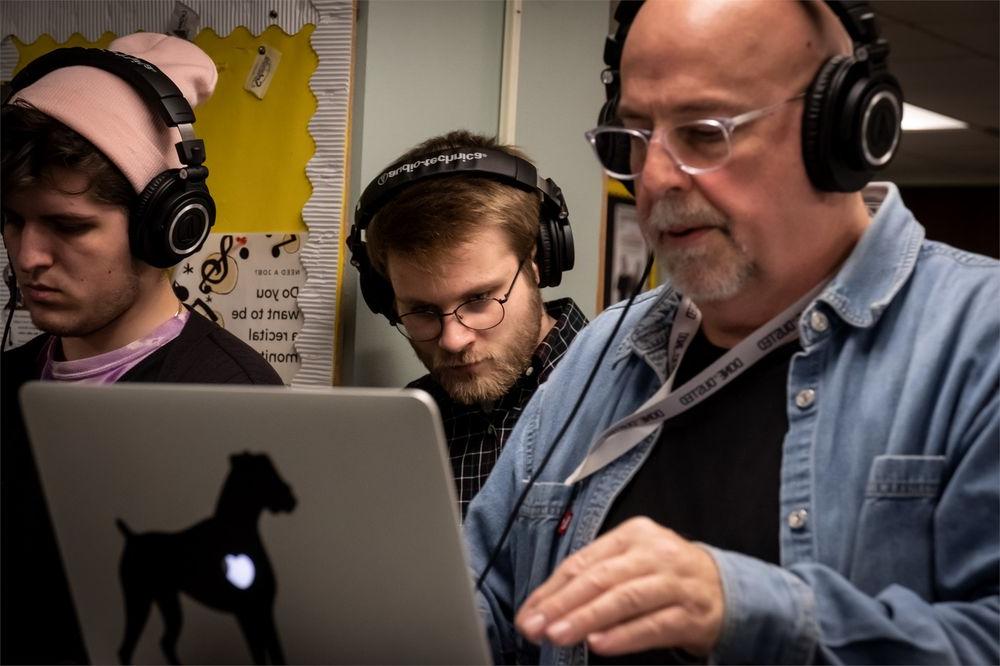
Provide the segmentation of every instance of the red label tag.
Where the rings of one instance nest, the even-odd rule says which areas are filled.
[[[557,530],[558,535],[564,535],[568,528],[572,519],[573,514],[571,510],[567,510],[564,514],[559,523]]]

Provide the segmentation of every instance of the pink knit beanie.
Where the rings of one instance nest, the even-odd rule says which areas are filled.
[[[120,169],[139,194],[157,174],[180,166],[174,145],[181,140],[177,128],[167,127],[129,83],[110,72],[87,66],[72,66],[55,70],[15,94],[13,99],[22,99],[71,128],[89,140]],[[175,83],[193,108],[211,96],[218,78],[215,64],[201,49],[190,42],[173,36],[143,32],[116,39],[108,46],[109,50],[130,54],[154,64]]]

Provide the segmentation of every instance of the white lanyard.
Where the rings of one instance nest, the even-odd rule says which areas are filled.
[[[637,410],[606,429],[595,441],[584,461],[564,482],[570,485],[576,483],[623,455],[648,436],[663,422],[689,409],[710,397],[771,351],[798,339],[798,322],[802,313],[827,284],[825,280],[798,301],[757,329],[741,342],[676,390],[671,390],[682,358],[701,324],[701,314],[691,300],[684,296],[672,327],[669,344],[671,373],[662,387]]]

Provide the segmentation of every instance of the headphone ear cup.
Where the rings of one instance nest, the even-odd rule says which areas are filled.
[[[871,73],[870,63],[842,55],[831,58],[821,67],[807,93],[802,126],[802,147],[804,164],[811,181],[820,190],[835,192],[853,192],[861,190],[877,172],[891,161],[899,142],[902,107],[902,93],[894,77],[883,71]]]
[[[833,125],[830,116],[832,81],[844,65],[848,58],[844,56],[834,56],[823,64],[814,79],[805,97],[804,112],[802,124],[802,147],[804,164],[808,175],[814,186],[821,190],[835,191],[835,179],[831,171],[833,157],[831,144],[833,140]]]
[[[397,320],[394,303],[395,299],[391,284],[380,274],[372,266],[366,252],[355,254],[356,263],[359,273],[360,286],[363,298],[371,311],[376,314],[380,314],[389,319],[390,323],[395,324]]]
[[[214,224],[216,211],[214,202],[206,186],[201,182],[193,182],[180,178],[178,170],[168,170],[157,175],[138,196],[129,218],[129,238],[132,255],[155,267],[166,268],[173,266],[200,249]]]
[[[864,182],[857,186],[857,190],[870,180],[876,172],[886,167],[894,156],[901,136],[902,92],[895,78],[886,72],[880,72],[873,76],[859,79],[847,93],[845,107],[851,114],[842,118],[841,135],[848,138],[844,143],[844,159]]]
[[[362,239],[362,234],[355,224],[351,229],[345,244],[350,252],[350,262],[357,269],[359,276],[359,283],[362,297],[372,313],[384,315],[394,326],[398,320],[396,315],[394,303],[395,299],[391,283],[382,276],[373,266],[368,254],[367,245]]]
[[[597,119],[598,125],[607,125],[614,124],[617,119],[617,114],[618,94],[616,91],[613,96],[606,101],[602,106],[599,112],[598,121]]]
[[[630,143],[624,136],[616,136],[615,138],[602,141],[597,145],[603,165],[617,173],[626,173],[631,168],[630,161]],[[612,98],[606,101],[599,112],[598,126],[620,126],[621,122],[617,117],[617,106],[619,99],[617,91]],[[635,191],[635,185],[634,180],[619,180],[634,197]]]
[[[540,221],[535,261],[539,269],[539,287],[557,286],[561,280],[561,275],[556,267],[553,255],[555,251],[554,246],[554,240],[552,236],[552,220],[544,219]]]

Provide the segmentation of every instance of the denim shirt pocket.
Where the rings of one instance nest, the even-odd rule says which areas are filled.
[[[519,607],[531,591],[541,584],[548,577],[560,536],[557,531],[571,494],[572,486],[551,482],[537,482],[531,489],[519,511],[516,523],[510,537],[510,552],[515,554],[513,578],[515,582],[514,596],[515,608]]]
[[[545,581],[551,572],[551,566],[555,561],[557,548],[562,535],[558,534],[558,529],[572,492],[572,486],[554,482],[535,482],[519,510],[515,525],[510,534],[510,551],[513,557],[514,604],[512,612],[516,613],[531,592]],[[540,656],[538,647],[517,635],[517,663],[539,663]],[[519,492],[523,492],[523,482]]]
[[[903,585],[929,601],[933,595],[933,518],[945,469],[945,458],[941,456],[895,455],[879,455],[872,461],[859,520],[851,567],[851,580],[861,590],[870,595],[876,595],[891,584]]]

